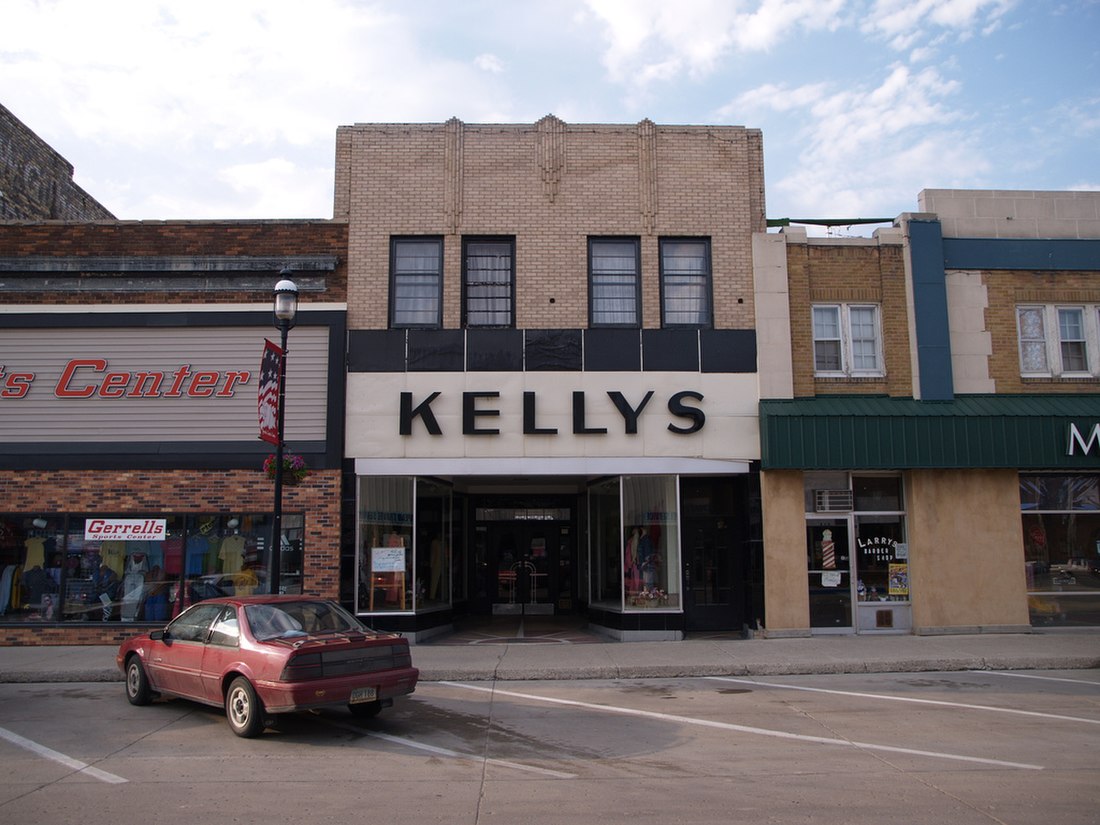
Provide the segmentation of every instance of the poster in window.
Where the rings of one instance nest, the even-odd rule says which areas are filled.
[[[908,565],[903,563],[891,563],[889,566],[888,577],[888,591],[891,596],[909,596]]]

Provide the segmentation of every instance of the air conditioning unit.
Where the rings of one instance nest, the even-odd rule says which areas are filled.
[[[815,490],[815,511],[821,513],[850,512],[853,508],[853,499],[851,490]]]

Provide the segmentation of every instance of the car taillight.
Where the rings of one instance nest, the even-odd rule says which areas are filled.
[[[292,655],[285,666],[280,679],[286,681],[300,681],[319,678],[323,676],[322,658],[320,653],[305,653]]]

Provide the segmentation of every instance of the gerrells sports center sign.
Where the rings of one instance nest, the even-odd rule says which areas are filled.
[[[53,395],[60,398],[182,398],[233,397],[237,389],[251,380],[251,372],[244,370],[194,370],[188,363],[171,370],[111,371],[107,359],[99,358],[69,359],[53,387]],[[37,377],[33,372],[6,371],[4,366],[0,364],[0,398],[12,399],[26,397]]]
[[[167,537],[166,519],[113,519],[91,518],[86,520],[84,537],[85,541],[117,540],[138,541],[162,541]]]

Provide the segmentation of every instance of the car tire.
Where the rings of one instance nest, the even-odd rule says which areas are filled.
[[[152,691],[144,668],[139,656],[134,653],[126,663],[125,680],[126,695],[130,704],[138,706],[149,704],[152,700]]]
[[[349,704],[348,707],[352,715],[360,719],[368,719],[376,717],[382,711],[382,703],[380,699],[372,702]]]
[[[226,715],[232,731],[240,737],[249,738],[259,735],[263,731],[265,724],[263,707],[253,687],[245,677],[237,677],[230,685],[226,695],[225,704]]]

